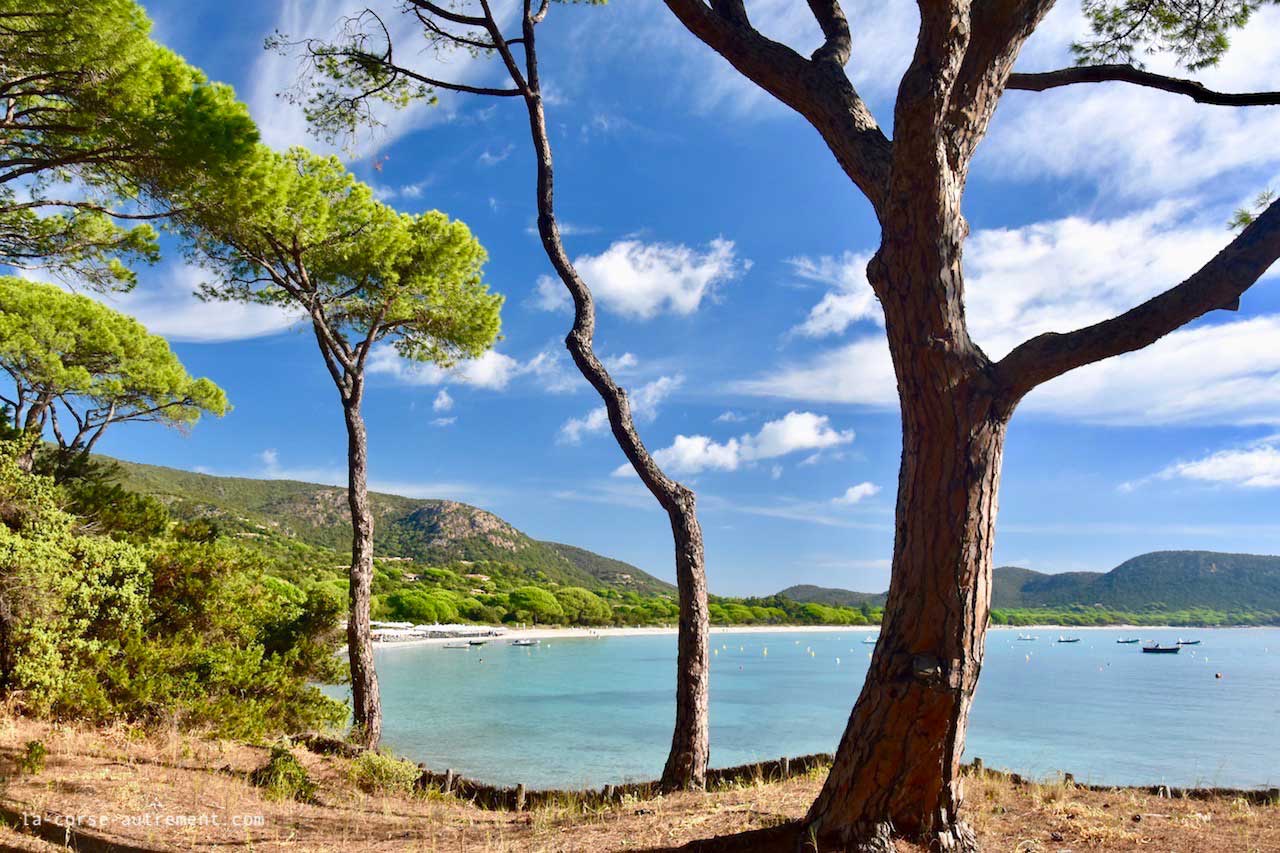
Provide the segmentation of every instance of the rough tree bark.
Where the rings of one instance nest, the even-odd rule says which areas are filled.
[[[523,91],[537,163],[536,192],[539,234],[544,250],[574,302],[574,325],[564,341],[577,367],[603,400],[613,436],[639,477],[668,515],[673,535],[680,611],[678,637],[676,711],[671,748],[660,780],[664,790],[704,789],[709,758],[709,616],[703,538],[696,512],[694,492],[665,474],[651,456],[636,430],[626,391],[615,382],[594,352],[595,310],[592,293],[571,262],[563,246],[554,210],[554,185],[552,151],[544,113],[535,42],[537,18],[525,0],[522,37],[525,56],[524,77],[495,25],[489,31],[518,87]]]
[[[379,688],[374,664],[370,617],[374,523],[369,501],[367,477],[368,464],[366,428],[361,410],[363,391],[363,380],[356,379],[345,389],[340,389],[348,438],[348,500],[352,523],[352,553],[349,582],[348,650],[352,683],[353,711],[357,739],[367,748],[376,748],[380,740],[382,721]]]
[[[1010,77],[1018,51],[1053,3],[1049,0],[955,0],[919,3],[921,23],[914,57],[899,86],[890,143],[842,70],[852,51],[849,27],[838,0],[807,0],[825,41],[809,58],[764,36],[752,27],[743,0],[663,0],[685,27],[753,81],[808,119],[847,174],[873,205],[882,228],[881,246],[868,267],[868,279],[884,309],[886,332],[899,390],[903,437],[891,582],[880,639],[827,780],[804,822],[819,849],[892,850],[894,837],[909,837],[941,850],[975,850],[973,834],[958,818],[962,792],[958,773],[968,715],[983,659],[1000,470],[1007,425],[1019,400],[1035,387],[1074,368],[1143,347],[1211,310],[1237,308],[1240,296],[1280,257],[1280,202],[1272,205],[1222,252],[1180,285],[1110,320],[1064,334],[1048,333],[1025,342],[995,364],[968,337],[960,256],[968,228],[960,207],[969,164],[1005,88],[1046,89],[1070,83],[1120,80],[1192,96],[1207,103],[1253,105],[1276,102],[1275,93],[1224,96],[1187,81],[1105,69]]]

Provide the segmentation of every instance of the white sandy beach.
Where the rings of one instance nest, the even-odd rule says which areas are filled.
[[[510,630],[499,636],[480,638],[495,642],[504,642],[522,639],[534,639],[542,641],[612,637],[673,635],[678,632],[675,626],[656,627],[622,627],[578,628],[540,627]],[[815,625],[811,626],[714,626],[709,630],[712,635],[729,634],[824,633],[844,631],[878,634],[879,626],[841,626]],[[388,648],[427,645],[438,645],[465,640],[461,638],[423,638],[380,642],[376,644],[376,648]]]
[[[545,641],[615,637],[674,635],[678,632],[675,626],[655,627],[606,627],[592,628],[538,627],[509,630],[500,636],[477,638],[495,642],[529,639]],[[1185,635],[1212,629],[1183,626],[1138,626],[1130,625],[1084,626],[1041,625],[1011,626],[997,625],[988,630],[995,632],[1030,633],[1045,632],[1044,641],[1057,639],[1049,634],[1072,634],[1084,632],[1125,630],[1137,634],[1144,632],[1181,632]],[[875,634],[879,632],[879,626],[855,625],[842,626],[824,625],[800,626],[792,625],[758,626],[712,626],[710,634],[768,634],[853,632]],[[442,644],[463,641],[467,638],[456,637],[452,638],[426,638],[377,642],[376,648],[390,648]]]

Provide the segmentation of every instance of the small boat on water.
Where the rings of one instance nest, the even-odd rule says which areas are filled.
[[[446,649],[469,649],[470,645],[465,642],[451,642],[449,643],[445,643],[442,647]]]
[[[467,642],[471,646],[481,646],[485,645],[489,641],[482,639],[472,639]]]
[[[510,645],[521,647],[529,647],[538,645],[540,641],[537,639],[518,639],[511,641]]]
[[[1079,643],[1081,641],[1079,637],[1066,637],[1060,636],[1057,641],[1058,643],[1063,644]]]
[[[1033,641],[1037,641],[1038,637],[1031,635],[1024,635],[1020,634],[1017,638],[1018,641],[1023,641],[1028,642]]]
[[[1179,639],[1176,644],[1180,646],[1189,645],[1198,645],[1202,642],[1199,640],[1187,640]]]
[[[1180,650],[1180,646],[1176,645],[1172,646],[1163,646],[1156,644],[1142,647],[1142,653],[1159,654],[1177,654]]]
[[[878,641],[878,636],[873,637],[867,637],[862,640],[862,644],[876,644]]]
[[[1140,642],[1140,638],[1118,638],[1115,643],[1122,644],[1136,644]]]

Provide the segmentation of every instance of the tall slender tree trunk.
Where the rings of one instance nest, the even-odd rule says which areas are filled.
[[[371,590],[373,571],[373,518],[369,501],[367,478],[367,433],[361,410],[363,383],[356,379],[349,392],[343,395],[344,414],[348,436],[348,460],[349,470],[348,499],[352,523],[352,553],[349,582],[348,648],[352,684],[353,712],[357,738],[365,746],[376,749],[381,737],[382,718],[379,689],[374,663],[370,618]]]
[[[676,715],[671,746],[662,776],[663,786],[671,790],[705,788],[709,756],[709,616],[702,533],[696,516],[695,495],[685,489],[669,511],[674,540],[680,613],[678,635]]]
[[[893,287],[891,280],[914,273],[898,254],[893,276],[881,256],[868,268],[890,319],[888,333],[900,390],[903,444],[897,502],[892,578],[879,639],[862,691],[853,709],[829,776],[806,820],[821,849],[893,850],[893,836],[913,838],[940,850],[976,850],[971,831],[957,820],[962,794],[959,772],[968,716],[983,659],[990,604],[991,566],[1003,445],[1012,407],[981,351],[969,341],[959,300],[944,297],[960,291],[958,260],[928,274],[942,276],[936,288]],[[945,298],[918,298],[922,290]]]
[[[676,713],[671,746],[660,783],[665,790],[705,789],[709,752],[709,616],[703,538],[696,512],[696,498],[692,491],[663,472],[645,446],[635,426],[626,391],[615,382],[593,350],[595,315],[593,295],[565,252],[554,210],[554,174],[552,152],[541,95],[532,8],[526,0],[523,24],[525,81],[524,92],[537,167],[536,194],[539,234],[546,254],[574,302],[575,319],[565,343],[576,365],[604,402],[612,433],[634,470],[669,516],[673,533],[680,613],[676,681]],[[514,80],[521,77],[514,57],[504,43],[500,50]],[[490,33],[498,42],[502,35],[491,21]]]

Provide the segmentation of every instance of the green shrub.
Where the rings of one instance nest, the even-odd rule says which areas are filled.
[[[47,749],[40,740],[31,740],[26,743],[24,750],[18,761],[18,774],[23,775],[35,775],[43,771],[46,763]]]
[[[314,800],[316,785],[310,778],[305,768],[287,748],[282,746],[274,746],[267,762],[250,774],[250,782],[263,790],[265,796],[269,799],[308,802]]]
[[[0,442],[0,598],[8,613],[8,630],[0,633],[0,695],[22,713],[101,722],[169,723],[212,730],[221,735],[251,739],[341,724],[348,714],[344,705],[325,696],[314,684],[342,682],[346,670],[340,658],[342,598],[326,585],[305,590],[267,573],[273,564],[263,556],[231,542],[183,542],[158,538],[127,542],[89,533],[81,521],[61,508],[65,494],[50,477],[28,474],[17,463],[22,446]]]
[[[383,753],[368,751],[352,760],[348,766],[348,774],[351,781],[362,790],[370,793],[387,794],[407,794],[413,792],[421,772],[413,762]]]

